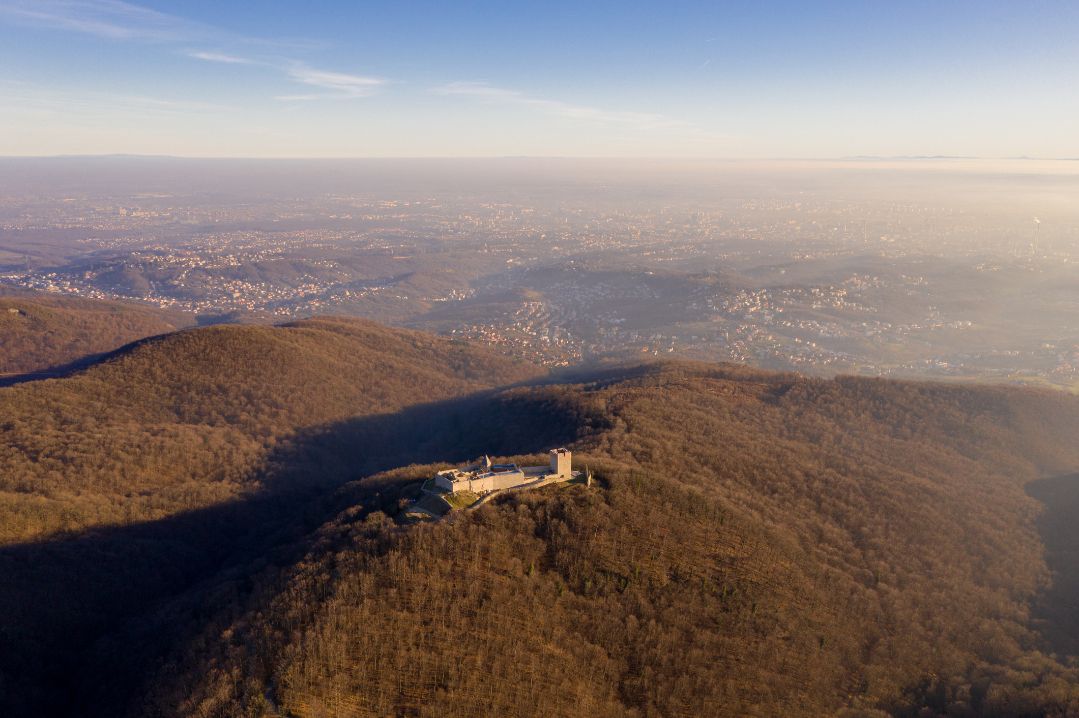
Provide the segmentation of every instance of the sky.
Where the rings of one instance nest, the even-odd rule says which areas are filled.
[[[932,156],[1079,158],[1079,2],[1024,0],[853,2],[686,1],[458,2],[309,0],[145,2],[112,0],[0,0],[0,155],[149,154],[207,157],[603,157],[812,158]]]

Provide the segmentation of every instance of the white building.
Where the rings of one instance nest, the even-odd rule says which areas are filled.
[[[571,460],[572,456],[570,450],[563,448],[557,449],[553,449],[549,452],[550,458],[550,465],[549,474],[562,478],[572,478]]]
[[[434,476],[436,486],[452,493],[463,491],[481,493],[515,487],[547,479],[554,480],[566,480],[573,477],[571,452],[564,448],[550,450],[550,461],[549,466],[520,467],[515,464],[493,464],[486,455],[477,465],[440,471]]]

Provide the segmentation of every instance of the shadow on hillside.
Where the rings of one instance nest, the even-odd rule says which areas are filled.
[[[0,388],[11,386],[18,384],[46,379],[52,379],[65,377],[84,369],[102,360],[111,353],[89,355],[68,363],[36,371],[0,375]]]
[[[162,338],[176,332],[170,332],[141,338],[129,343],[108,351],[86,355],[66,363],[49,367],[35,371],[0,375],[0,388],[38,380],[63,378],[87,369],[96,364],[104,362],[129,352],[142,344]]]
[[[1027,485],[1027,493],[1046,507],[1036,523],[1046,551],[1045,557],[1052,574],[1052,584],[1039,598],[1034,604],[1034,616],[1040,632],[1053,651],[1079,657],[1079,519],[1079,473],[1034,481]]]
[[[346,492],[331,490],[370,473],[414,463],[463,460],[482,454],[532,454],[572,440],[577,433],[576,417],[524,394],[509,397],[486,394],[412,407],[397,413],[352,419],[311,431],[266,457],[261,491],[250,497],[145,523],[90,530],[74,535],[0,548],[0,714],[7,716],[119,715],[158,658],[182,648],[204,622],[251,589],[250,574],[275,566],[287,566],[303,555],[299,539],[351,505],[392,511],[398,497],[392,484],[357,482]]]
[[[294,442],[267,458],[263,481],[269,490],[305,485],[336,485],[355,478],[410,463],[459,462],[484,454],[507,455],[545,451],[553,446],[572,441],[576,436],[580,419],[566,406],[544,401],[535,394],[503,394],[493,391],[458,399],[411,407],[396,413],[354,418],[307,432]]]

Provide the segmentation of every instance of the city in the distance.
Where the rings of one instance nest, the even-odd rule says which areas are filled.
[[[816,0],[407,0],[244,2],[229,0],[0,0],[0,718],[1079,718],[1079,4],[1073,0]]]
[[[659,355],[725,361],[820,374],[972,379],[1079,387],[1079,285],[1073,281],[1079,261],[1079,166],[1072,162],[936,159],[775,162],[540,161],[523,159],[387,161],[263,161],[115,158],[0,161],[6,190],[0,206],[0,286],[77,297],[128,300],[186,314],[192,323],[282,321],[327,313],[362,317],[486,343],[515,356],[552,367]],[[93,180],[46,192],[49,180],[77,170]],[[221,176],[245,177],[239,187]]]

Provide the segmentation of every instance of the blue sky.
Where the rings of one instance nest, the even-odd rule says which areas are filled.
[[[632,2],[332,2],[122,2],[118,0],[0,0],[0,155],[136,153],[199,156],[650,156],[764,158],[872,155],[1079,156],[1079,2],[989,1],[977,2]]]

